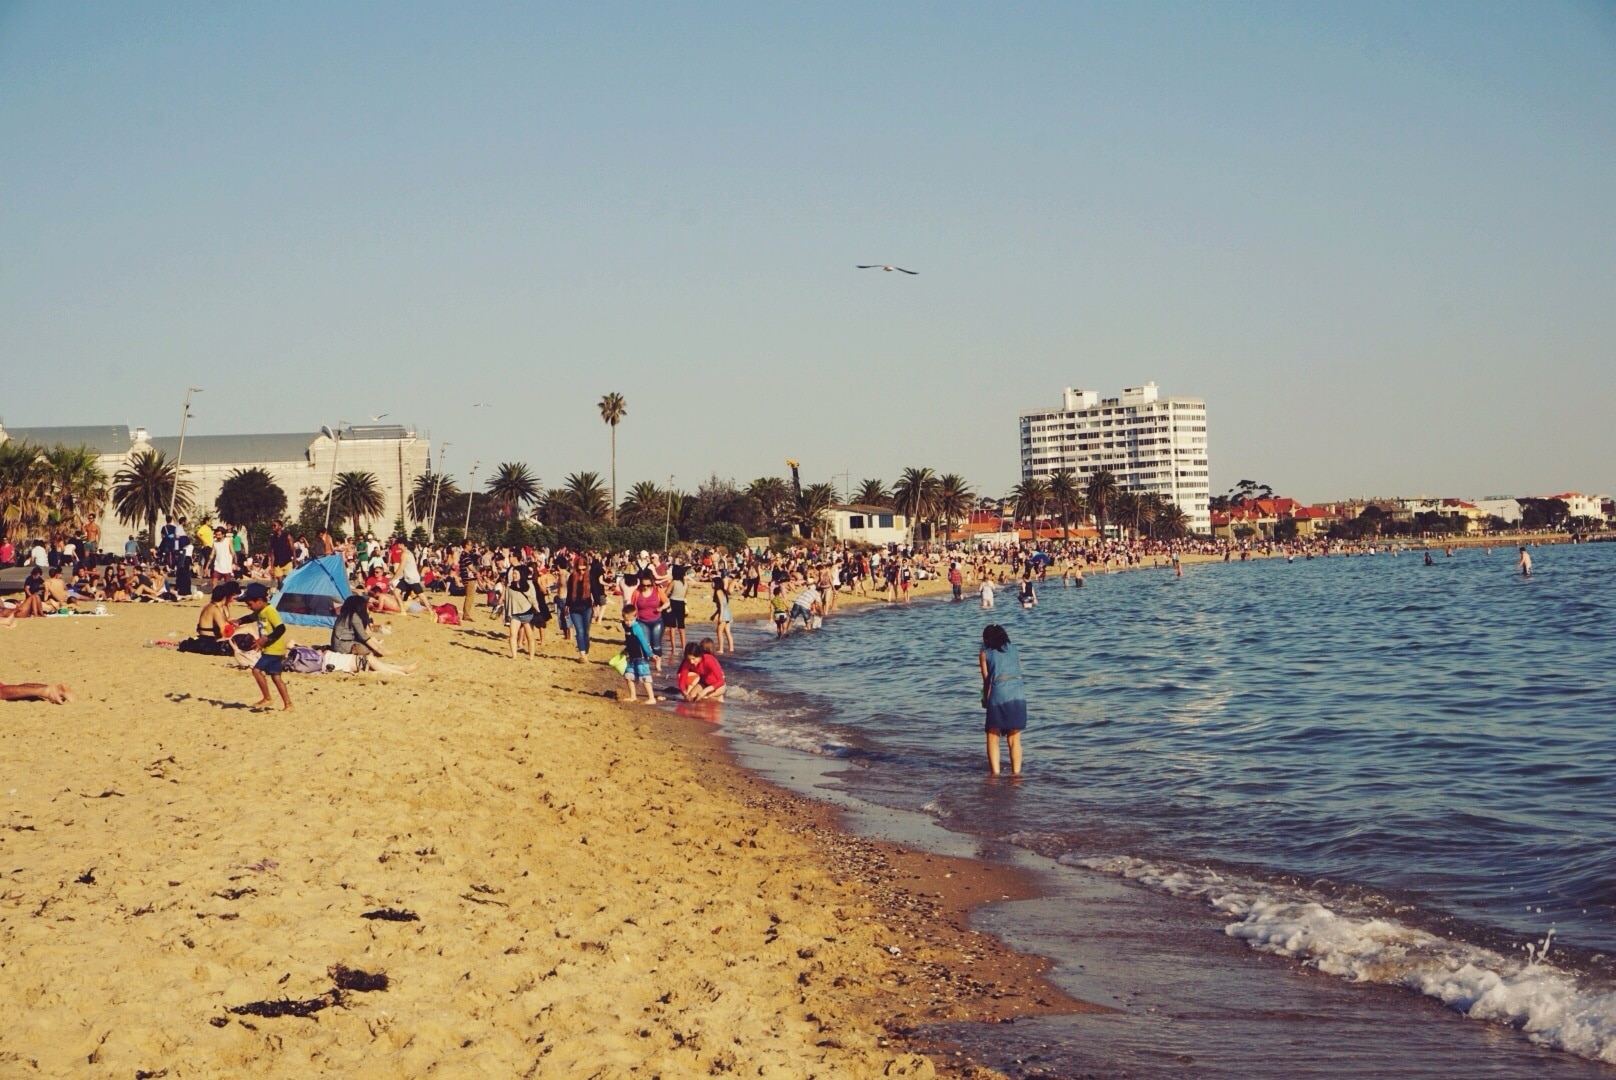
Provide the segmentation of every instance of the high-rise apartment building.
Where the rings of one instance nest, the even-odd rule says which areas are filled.
[[[1080,484],[1101,469],[1110,470],[1122,490],[1157,493],[1183,510],[1194,533],[1210,533],[1206,408],[1203,398],[1160,397],[1154,381],[1141,387],[1125,388],[1119,398],[1100,398],[1097,391],[1065,388],[1060,409],[1023,412],[1020,417],[1021,478],[1047,479],[1061,469],[1072,470]]]

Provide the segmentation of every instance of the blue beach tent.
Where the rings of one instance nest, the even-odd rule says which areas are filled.
[[[343,601],[352,594],[347,581],[343,556],[331,555],[310,561],[287,576],[280,592],[273,598],[273,604],[286,623],[295,625],[332,628]]]

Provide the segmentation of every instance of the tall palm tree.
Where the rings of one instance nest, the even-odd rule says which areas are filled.
[[[666,493],[651,481],[639,481],[631,487],[619,507],[618,522],[627,525],[663,524],[669,512]]]
[[[1052,474],[1048,482],[1049,498],[1050,503],[1060,517],[1063,530],[1063,539],[1069,539],[1071,522],[1074,516],[1080,517],[1084,508],[1084,499],[1073,471],[1069,469],[1061,469]]]
[[[1015,503],[1015,519],[1017,523],[1025,517],[1036,538],[1037,521],[1049,500],[1049,484],[1040,478],[1033,477],[1025,480],[1012,489],[1011,496]]]
[[[464,495],[454,480],[443,474],[428,471],[418,476],[413,483],[408,501],[411,519],[427,524],[429,531],[435,531],[435,521],[429,522],[432,517],[435,502],[440,508],[447,505]]]
[[[1140,494],[1130,490],[1122,490],[1112,496],[1110,513],[1118,525],[1137,538],[1140,507]]]
[[[803,490],[797,504],[798,518],[807,537],[813,537],[823,530],[827,523],[830,509],[835,502],[835,490],[828,482],[806,486]]]
[[[346,471],[338,474],[331,493],[332,508],[340,515],[348,517],[353,527],[350,536],[357,536],[361,531],[361,519],[374,519],[385,511],[385,500],[379,481],[374,473],[366,471]]]
[[[45,523],[51,509],[49,460],[38,446],[19,440],[9,440],[0,445],[0,510],[8,534],[15,530],[21,533],[30,533]]]
[[[115,511],[120,522],[129,525],[145,522],[152,543],[156,543],[159,518],[168,512],[171,503],[175,513],[188,513],[192,508],[194,485],[191,481],[179,479],[177,467],[163,452],[147,449],[132,456],[113,478],[112,498]]]
[[[486,487],[489,495],[501,508],[506,519],[514,519],[524,507],[537,501],[542,493],[541,485],[525,463],[509,462],[501,464],[487,482]]]
[[[1101,469],[1090,476],[1086,492],[1087,500],[1101,535],[1103,538],[1112,500],[1119,490],[1116,478],[1109,470]]]
[[[910,538],[914,537],[914,530],[921,521],[934,515],[938,488],[938,480],[933,470],[925,467],[909,467],[904,470],[893,490],[894,507],[906,515]]]
[[[880,479],[864,479],[852,500],[856,504],[877,507],[891,507],[891,494]]]
[[[81,530],[92,521],[99,519],[110,495],[110,489],[95,452],[84,446],[71,447],[58,445],[46,452],[52,495],[58,505],[61,521],[75,530]]]
[[[1171,539],[1181,538],[1187,534],[1189,521],[1187,514],[1176,504],[1166,501],[1156,516],[1155,527],[1162,536]]]
[[[615,429],[626,414],[626,400],[621,394],[613,392],[605,395],[598,404],[602,420],[609,425],[611,433],[611,487],[609,508],[611,513],[612,524],[616,525],[616,500]]]
[[[974,497],[974,493],[963,477],[958,474],[948,473],[939,478],[935,511],[942,522],[946,541],[951,540],[952,528],[955,522],[969,517]]]
[[[1140,493],[1138,506],[1136,512],[1136,536],[1142,528],[1147,535],[1153,535],[1153,527],[1165,506],[1165,501],[1159,493],[1153,492]]]
[[[567,503],[583,520],[597,523],[606,518],[613,509],[597,474],[589,471],[567,475],[563,490],[563,495]]]

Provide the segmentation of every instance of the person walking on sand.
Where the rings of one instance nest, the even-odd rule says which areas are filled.
[[[1003,737],[1008,743],[1011,771],[1015,777],[1021,774],[1023,757],[1020,738],[1027,721],[1027,705],[1018,654],[1002,625],[990,624],[983,631],[979,665],[982,681],[982,703],[986,710],[985,727],[987,756],[990,774],[997,777],[1001,772],[999,739]]]
[[[283,678],[284,662],[289,645],[285,625],[278,612],[270,603],[266,587],[261,582],[251,582],[242,593],[242,600],[250,610],[239,622],[256,622],[261,632],[252,647],[261,654],[251,670],[262,697],[250,707],[258,711],[271,705],[270,685],[272,681],[283,703],[283,712],[293,709]]]

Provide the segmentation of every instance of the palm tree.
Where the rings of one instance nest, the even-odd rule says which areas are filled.
[[[779,531],[789,526],[792,511],[793,493],[789,484],[782,477],[758,477],[748,485],[747,494],[758,501],[765,521],[771,529]]]
[[[351,536],[357,536],[361,530],[361,519],[374,519],[385,511],[385,500],[376,474],[366,471],[351,471],[338,474],[331,493],[332,508],[340,515],[348,517],[353,527]]]
[[[454,480],[443,474],[428,471],[418,476],[413,483],[408,501],[409,511],[412,518],[418,522],[427,523],[428,530],[435,532],[436,521],[428,523],[428,519],[433,517],[434,504],[441,506],[449,504],[464,495]]]
[[[1050,497],[1049,486],[1044,480],[1034,477],[1025,480],[1012,489],[1011,496],[1015,503],[1015,521],[1026,519],[1036,539],[1037,521]]]
[[[1167,538],[1174,539],[1182,537],[1188,533],[1188,516],[1178,505],[1166,501],[1157,514],[1155,524],[1160,533]]]
[[[1153,525],[1159,518],[1166,504],[1162,496],[1155,492],[1140,493],[1136,519],[1136,535],[1141,528],[1148,535],[1153,535]]]
[[[910,467],[905,469],[893,490],[894,507],[906,516],[911,539],[919,522],[934,515],[938,490],[938,480],[932,469],[923,467]]]
[[[1094,515],[1100,534],[1104,536],[1108,514],[1112,501],[1118,490],[1118,486],[1115,476],[1108,470],[1102,468],[1090,476],[1087,486],[1086,495],[1089,506]]]
[[[605,395],[599,402],[599,409],[603,421],[609,425],[611,433],[611,500],[609,506],[612,518],[612,524],[616,525],[616,477],[615,454],[615,429],[626,414],[626,401],[621,394],[614,392]]]
[[[499,506],[507,519],[515,518],[523,507],[537,501],[542,493],[541,485],[525,463],[511,462],[501,464],[487,482],[486,486],[488,493]]]
[[[590,471],[567,475],[562,495],[568,506],[584,520],[597,523],[607,517],[612,508],[598,475]]]
[[[186,513],[191,510],[194,485],[191,481],[179,479],[177,467],[160,451],[148,449],[132,456],[114,477],[112,495],[114,508],[120,522],[130,526],[144,521],[154,545],[157,538],[158,519],[169,511],[171,502],[175,513]]]
[[[253,526],[258,523],[278,518],[285,512],[288,504],[286,494],[264,468],[235,469],[222,483],[220,493],[215,500],[215,507],[222,521],[235,525]]]
[[[797,505],[798,517],[807,538],[817,535],[826,525],[830,508],[835,502],[835,491],[828,482],[806,486],[803,490]]]
[[[1080,517],[1085,509],[1083,495],[1076,480],[1075,474],[1069,469],[1061,469],[1052,474],[1048,482],[1049,500],[1061,520],[1063,531],[1063,539],[1069,539],[1071,521],[1073,517]]]
[[[891,507],[891,494],[880,479],[864,479],[852,500],[856,504],[877,507]]]
[[[20,440],[9,440],[0,445],[0,505],[3,509],[3,519],[8,533],[14,528],[24,533],[33,531],[47,520],[51,507],[49,461],[39,447]]]
[[[1127,526],[1131,523],[1131,534],[1137,539],[1140,508],[1140,495],[1134,491],[1123,490],[1116,493],[1111,499],[1111,514],[1120,526]]]
[[[629,525],[663,524],[669,512],[666,493],[651,481],[639,481],[630,488],[619,509],[618,522]]]
[[[46,452],[52,497],[60,508],[60,519],[74,530],[81,530],[92,521],[99,519],[110,495],[110,489],[95,452],[84,446],[71,447],[58,445]]]
[[[950,473],[939,478],[936,500],[936,512],[942,521],[946,541],[951,540],[952,527],[955,522],[969,517],[975,495],[962,475]]]

